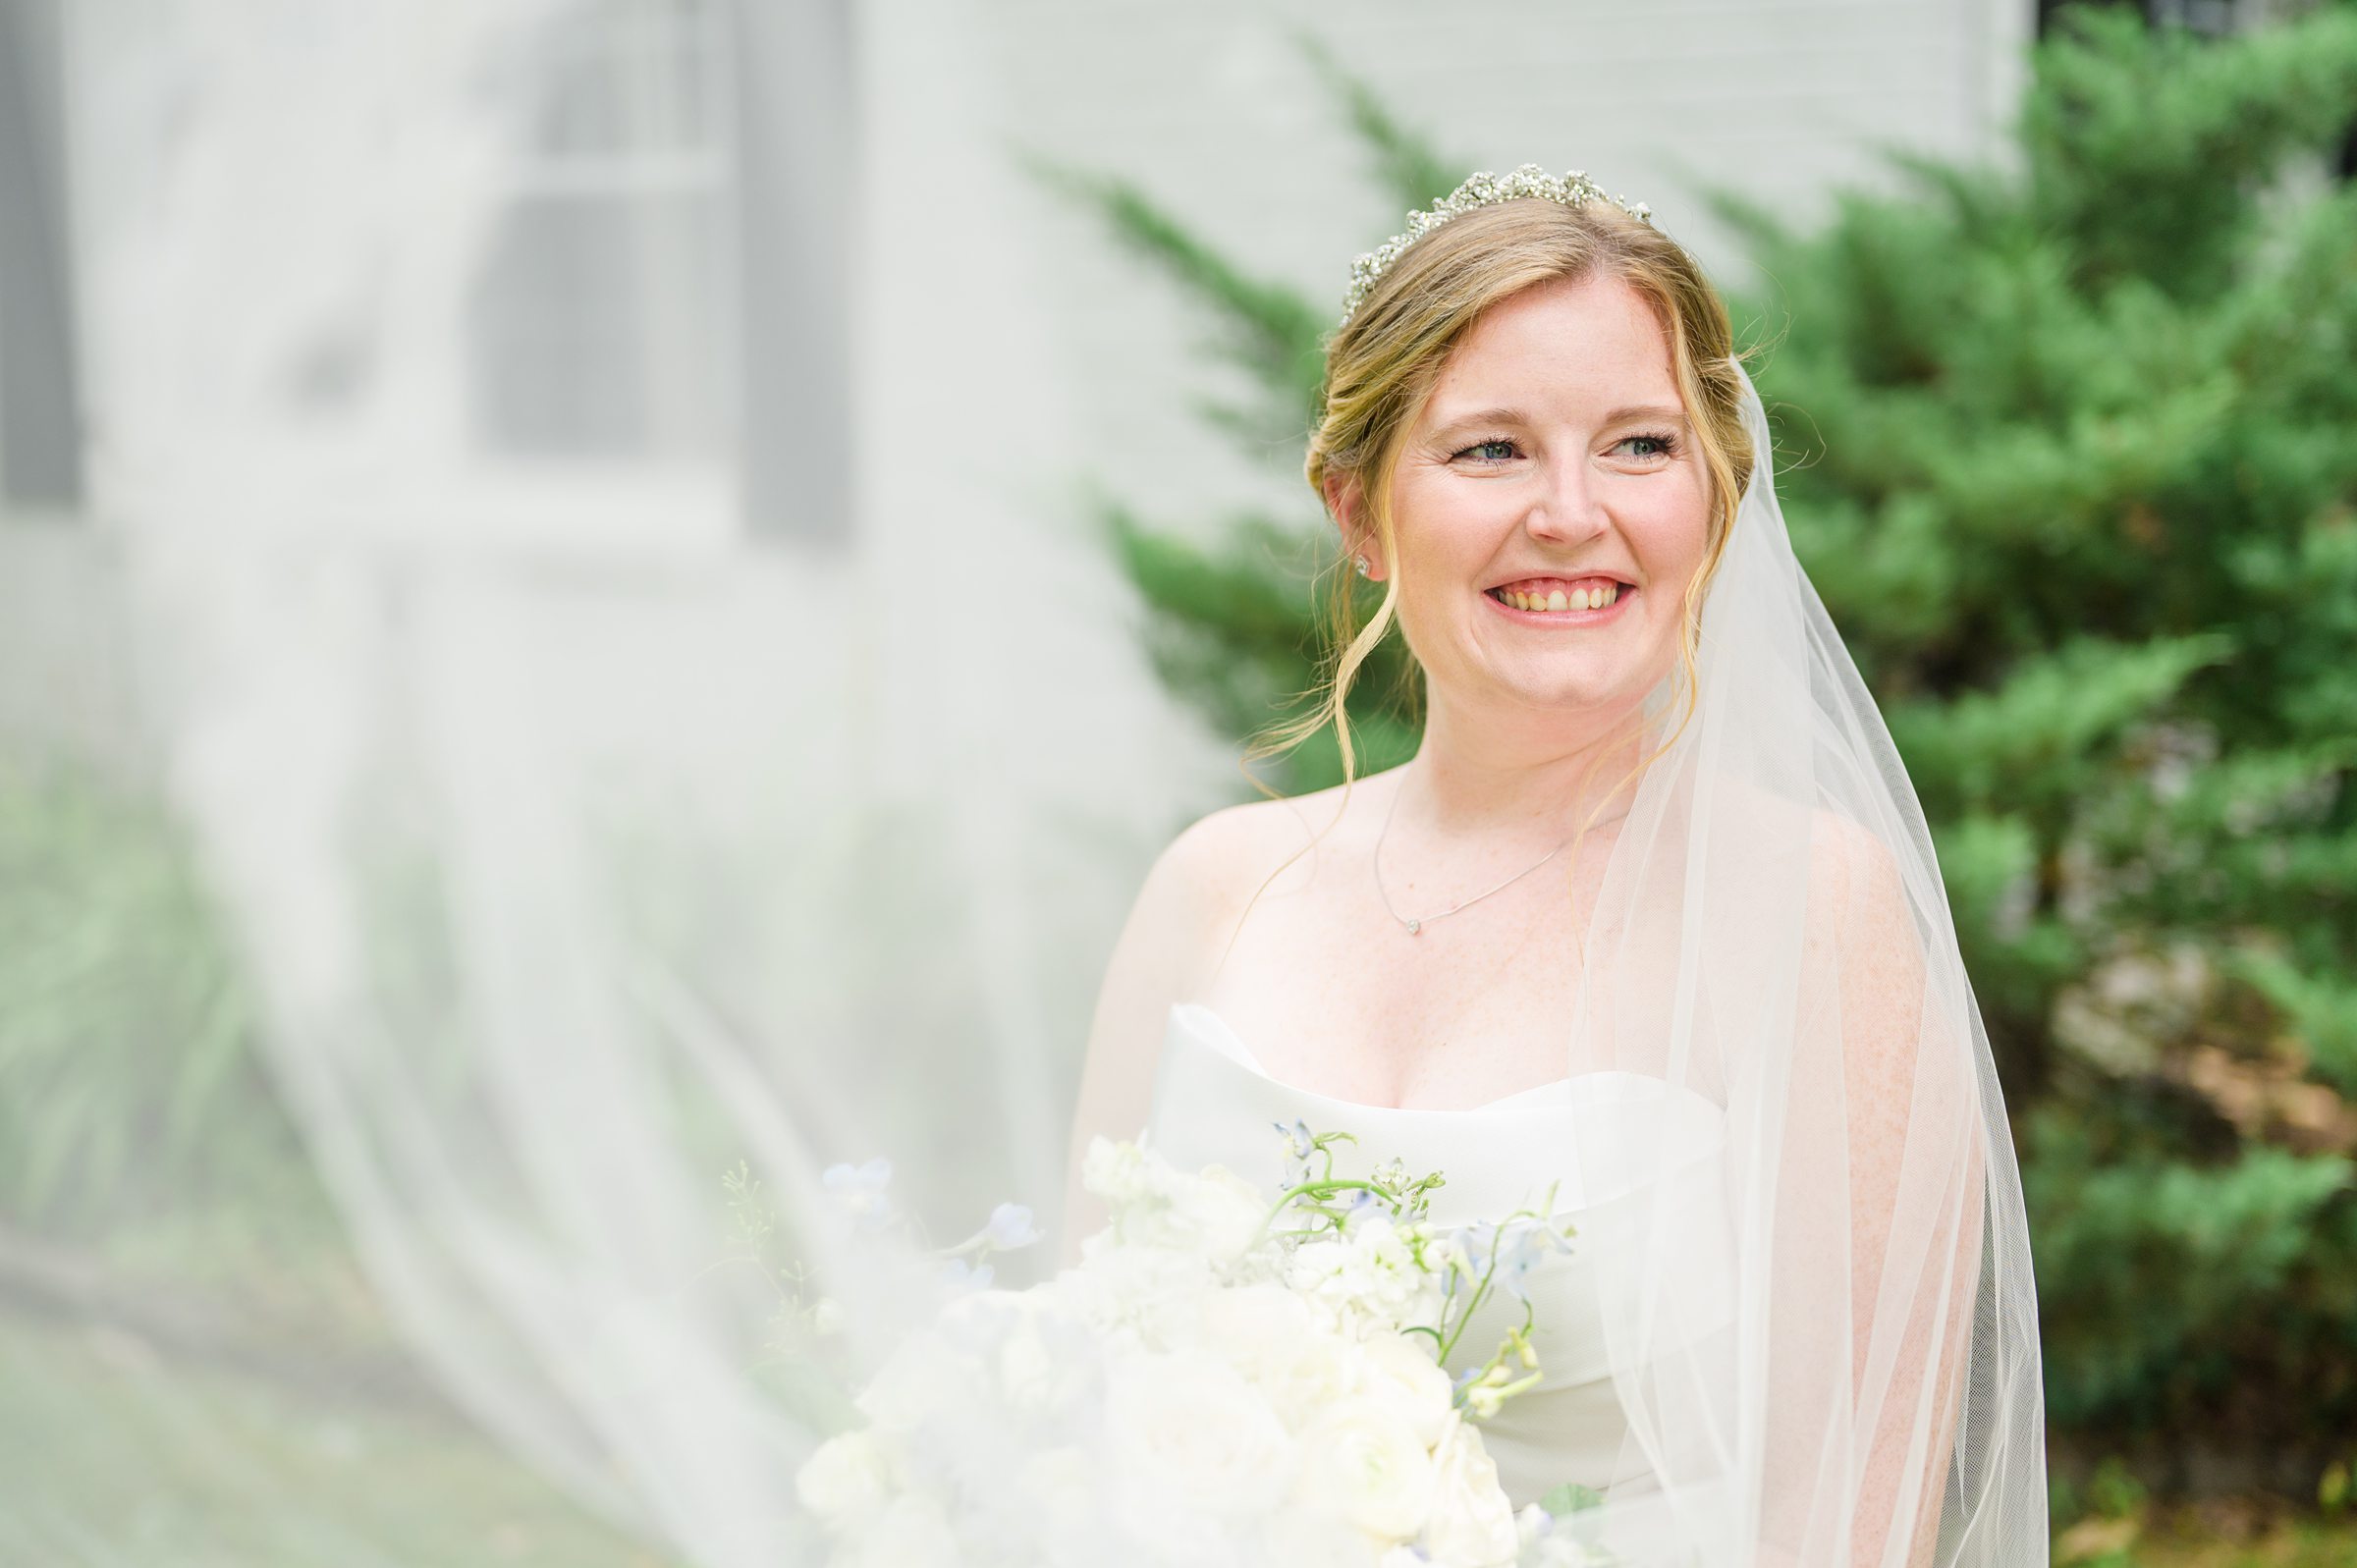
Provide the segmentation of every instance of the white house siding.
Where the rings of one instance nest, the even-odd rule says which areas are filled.
[[[979,31],[1001,123],[978,131],[1132,178],[1246,265],[1338,304],[1350,257],[1398,229],[1399,214],[1369,186],[1362,154],[1289,34],[1305,27],[1468,165],[1584,167],[1611,189],[1644,200],[1717,271],[1737,278],[1742,258],[1701,216],[1692,182],[1723,181],[1804,215],[1821,209],[1834,187],[1882,181],[1871,147],[1879,141],[1948,154],[1992,150],[2015,96],[2034,0],[1680,0],[1633,4],[1262,0],[981,0],[963,14]],[[1200,326],[1142,265],[1117,250],[1097,223],[1043,196],[1036,198],[1034,251],[1070,395],[1016,439],[1175,524],[1200,526],[1240,506],[1273,507],[1307,521],[1316,515],[1297,474],[1298,443],[1280,440],[1256,466],[1188,411],[1223,381],[1189,347]],[[0,507],[0,730],[20,739],[44,733],[112,759],[136,755],[136,684],[127,675],[105,525],[7,517]],[[1129,672],[1091,680],[1075,670],[1070,711],[1113,713],[1137,700]],[[1190,799],[1226,761],[1205,754],[1167,772]],[[45,0],[0,0],[16,16],[46,15]],[[1111,601],[1074,612],[1118,619],[1128,612]]]
[[[1358,144],[1289,34],[1310,30],[1404,118],[1475,167],[1583,168],[1611,190],[1650,202],[1658,220],[1729,282],[1743,277],[1742,255],[1701,212],[1695,186],[1725,183],[1804,217],[1824,210],[1835,188],[1887,183],[1875,143],[1947,155],[1995,154],[2017,96],[2035,0],[1519,0],[1455,6],[1425,0],[1000,0],[995,6],[1013,136],[1091,167],[1126,174],[1246,266],[1339,304],[1350,258],[1399,229],[1400,213],[1373,191]],[[1065,206],[1045,224],[1041,265],[1051,272],[1087,428],[1040,435],[1065,445],[1121,492],[1179,524],[1218,509],[1268,500],[1314,517],[1290,444],[1258,470],[1187,411],[1194,393],[1231,385],[1187,347],[1196,330],[1165,285]]]

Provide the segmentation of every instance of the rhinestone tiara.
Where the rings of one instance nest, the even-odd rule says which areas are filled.
[[[1551,199],[1572,208],[1593,200],[1608,200],[1650,227],[1652,223],[1650,207],[1643,202],[1631,204],[1617,195],[1609,195],[1579,169],[1558,178],[1534,163],[1524,163],[1502,178],[1488,171],[1476,172],[1426,210],[1406,213],[1407,230],[1355,259],[1340,324],[1346,325],[1376,282],[1416,240],[1463,213],[1514,199],[1533,197]]]

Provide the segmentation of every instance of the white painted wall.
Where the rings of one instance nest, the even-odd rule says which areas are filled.
[[[126,625],[118,538],[82,519],[59,515],[35,517],[0,515],[0,756],[59,752],[127,779],[138,777],[148,764]]]

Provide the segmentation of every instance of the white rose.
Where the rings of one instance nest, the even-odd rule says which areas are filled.
[[[1064,1446],[1033,1453],[1022,1461],[1015,1483],[1023,1505],[1035,1512],[1052,1560],[1061,1560],[1072,1554],[1063,1543],[1084,1541],[1102,1478],[1094,1458],[1078,1447]]]
[[[1260,1381],[1266,1395],[1295,1431],[1305,1430],[1327,1406],[1363,1392],[1370,1377],[1356,1343],[1325,1331],[1305,1342],[1294,1360],[1265,1372]]]
[[[1260,1539],[1258,1555],[1251,1559],[1256,1564],[1280,1568],[1388,1568],[1392,1557],[1387,1545],[1344,1520],[1301,1509],[1284,1509],[1269,1518]],[[1427,1568],[1420,1558],[1409,1558],[1414,1568]]]
[[[964,1346],[980,1345],[1001,1336],[1026,1321],[1039,1309],[1039,1299],[1030,1292],[1002,1288],[979,1288],[953,1298],[943,1305],[936,1319],[937,1325],[952,1342]]]
[[[952,1568],[962,1559],[957,1539],[941,1510],[931,1499],[911,1494],[899,1495],[849,1547],[830,1560],[840,1568],[906,1568],[912,1564],[926,1564],[930,1568]]]
[[[1216,1287],[1208,1264],[1199,1255],[1158,1247],[1118,1245],[1102,1248],[1057,1280],[1061,1301],[1089,1326],[1111,1336],[1130,1338],[1152,1349],[1191,1340],[1204,1296]]]
[[[1353,1347],[1323,1327],[1307,1303],[1290,1291],[1275,1285],[1248,1285],[1214,1291],[1204,1298],[1198,1325],[1200,1347],[1231,1365],[1258,1388],[1289,1430],[1298,1428],[1315,1410],[1357,1389],[1364,1376]]]
[[[1234,1285],[1208,1293],[1194,1326],[1198,1344],[1257,1382],[1265,1373],[1278,1373],[1321,1333],[1308,1303],[1281,1285]]]
[[[1243,1370],[1260,1361],[1285,1357],[1320,1331],[1309,1305],[1291,1291],[1277,1285],[1250,1284],[1215,1290],[1205,1298],[1199,1324],[1203,1344]]]
[[[1114,1141],[1100,1136],[1093,1137],[1083,1160],[1081,1175],[1085,1190],[1103,1199],[1117,1216],[1122,1209],[1152,1197],[1155,1191],[1155,1173],[1141,1142]]]
[[[1437,1492],[1422,1542],[1433,1562],[1454,1568],[1495,1568],[1514,1562],[1522,1544],[1515,1515],[1501,1487],[1495,1462],[1487,1453],[1479,1429],[1455,1416],[1432,1458]]]
[[[870,1430],[859,1429],[833,1435],[820,1444],[797,1470],[795,1483],[797,1499],[825,1529],[834,1534],[856,1533],[872,1522],[889,1502],[897,1485],[897,1467],[890,1451]]]
[[[1314,1417],[1302,1436],[1300,1499],[1310,1508],[1348,1522],[1387,1544],[1414,1539],[1424,1526],[1434,1501],[1435,1476],[1431,1458],[1395,1401],[1358,1395],[1330,1404]]]
[[[1188,1507],[1218,1516],[1254,1515],[1273,1507],[1290,1487],[1296,1462],[1294,1443],[1265,1398],[1229,1366],[1202,1352],[1180,1350],[1170,1354],[1122,1357],[1108,1370],[1107,1424],[1112,1458],[1124,1483],[1149,1494],[1170,1494]]]
[[[976,1410],[981,1392],[978,1369],[936,1333],[929,1331],[910,1336],[896,1347],[854,1401],[875,1429],[890,1434],[912,1433],[946,1412]]]
[[[1420,1440],[1429,1449],[1438,1445],[1446,1433],[1453,1409],[1453,1386],[1450,1375],[1435,1360],[1427,1338],[1400,1333],[1371,1335],[1361,1346],[1369,1371],[1369,1391],[1380,1397],[1397,1399]]]
[[[1178,1178],[1172,1188],[1166,1219],[1172,1234],[1172,1243],[1198,1252],[1216,1267],[1224,1267],[1239,1260],[1263,1238],[1269,1205],[1258,1187],[1222,1166],[1212,1165],[1198,1175]]]
[[[1035,1416],[1051,1415],[1069,1408],[1088,1392],[1090,1367],[1074,1347],[1061,1339],[1053,1346],[1038,1327],[1027,1327],[1010,1334],[998,1351],[998,1377],[1009,1405],[1017,1412]]]

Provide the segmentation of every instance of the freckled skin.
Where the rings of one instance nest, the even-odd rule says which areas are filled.
[[[1505,723],[1529,710],[1617,709],[1640,700],[1675,661],[1681,593],[1701,565],[1707,539],[1709,477],[1682,423],[1672,457],[1629,438],[1666,427],[1657,415],[1607,422],[1612,411],[1635,406],[1679,406],[1667,337],[1641,297],[1617,279],[1536,286],[1494,306],[1456,346],[1395,469],[1391,491],[1398,561],[1379,565],[1376,575],[1398,571],[1400,629],[1426,670],[1435,712],[1453,704]],[[1629,579],[1643,589],[1604,636],[1541,630],[1495,614],[1480,590],[1511,576],[1577,573],[1599,568]],[[1468,430],[1452,422],[1467,412],[1504,407],[1521,410],[1526,421],[1486,421]],[[1457,455],[1467,444],[1503,434],[1519,451],[1491,447]]]
[[[1360,497],[1337,479],[1327,497],[1351,552],[1365,551],[1376,582],[1399,573],[1398,626],[1427,672],[1420,789],[1396,814],[1381,861],[1386,888],[1404,908],[1429,914],[1527,868],[1562,838],[1557,819],[1591,760],[1599,781],[1617,779],[1638,756],[1596,752],[1677,662],[1683,595],[1706,554],[1710,484],[1680,404],[1665,329],[1641,297],[1617,279],[1539,284],[1494,305],[1454,346],[1389,479],[1398,559],[1365,534]],[[1618,829],[1607,822],[1550,866],[1405,938],[1379,901],[1371,873],[1375,842],[1404,772],[1362,775],[1345,803],[1339,789],[1227,808],[1199,822],[1162,856],[1109,968],[1075,1123],[1074,1169],[1089,1133],[1142,1125],[1170,1002],[1187,999],[1215,1007],[1280,1079],[1361,1104],[1441,1108],[1480,1106],[1562,1074],[1561,1019],[1575,1005],[1576,966],[1561,960],[1602,879]],[[1482,590],[1521,577],[1601,572],[1637,584],[1608,618],[1588,625],[1514,617]],[[1073,1177],[1070,1204],[1083,1222],[1096,1211]],[[1467,415],[1504,408],[1519,415],[1457,429]],[[1512,447],[1460,452],[1498,436]]]
[[[1381,858],[1386,888],[1402,909],[1429,914],[1531,865],[1562,833],[1530,813],[1562,800],[1602,735],[1624,723],[1676,662],[1683,595],[1705,556],[1710,485],[1678,398],[1667,336],[1641,296],[1615,278],[1538,285],[1495,305],[1458,341],[1404,444],[1390,484],[1398,559],[1366,543],[1377,581],[1398,572],[1399,627],[1426,670],[1426,724],[1417,766],[1428,785],[1398,813]],[[1365,1103],[1461,1108],[1530,1087],[1560,1071],[1560,1020],[1573,1004],[1574,966],[1551,961],[1593,899],[1617,830],[1605,824],[1571,856],[1404,939],[1380,902],[1368,868],[1399,773],[1363,777],[1344,808],[1337,790],[1244,809],[1228,827],[1226,909],[1236,910],[1316,826],[1334,822],[1315,849],[1278,876],[1225,953],[1208,959],[1192,990],[1246,1035],[1280,1076]],[[1589,625],[1514,616],[1484,596],[1488,586],[1537,575],[1582,576],[1600,570],[1638,584],[1610,617]],[[1637,760],[1615,752],[1598,765],[1607,781]],[[1361,520],[1347,491],[1336,509],[1344,529]]]

